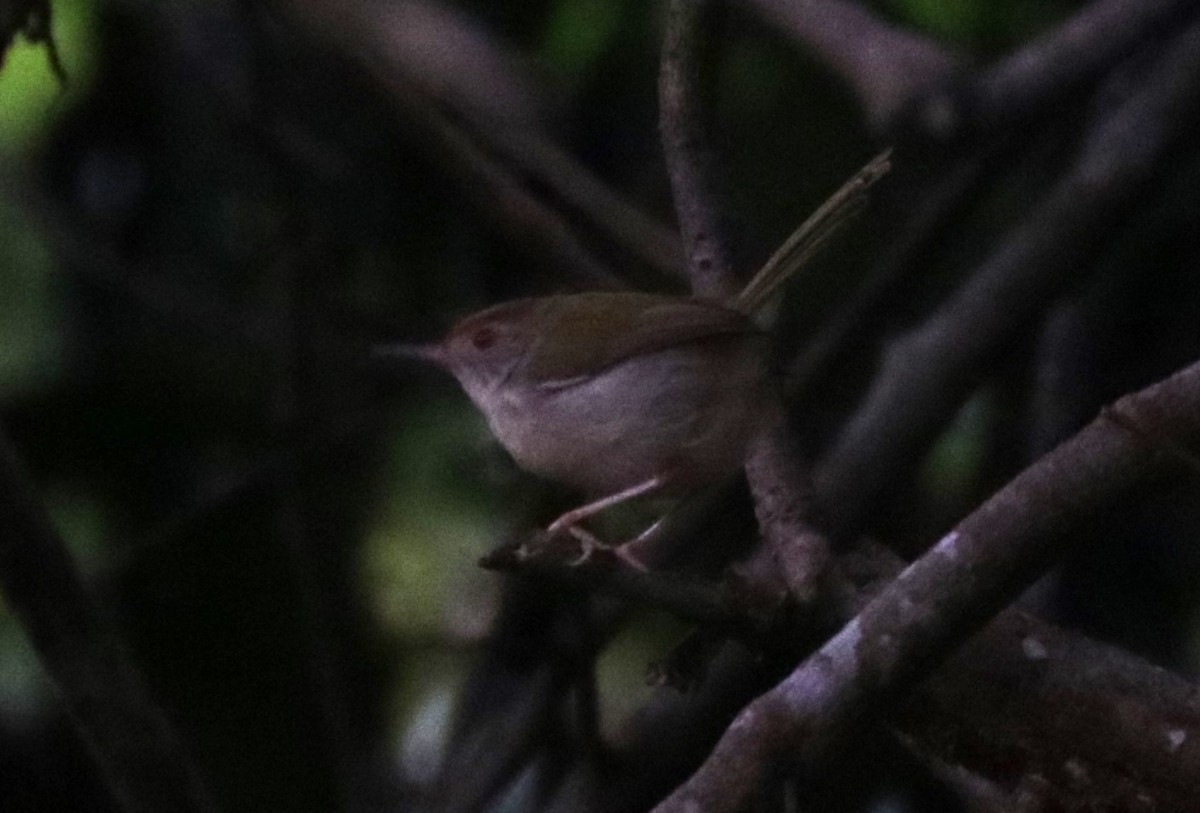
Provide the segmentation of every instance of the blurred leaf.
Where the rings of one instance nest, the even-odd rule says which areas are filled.
[[[596,679],[601,711],[601,723],[609,737],[618,737],[630,714],[647,702],[657,690],[646,681],[652,665],[662,660],[687,634],[689,627],[671,616],[658,612],[640,612],[631,622],[624,626],[603,651],[596,662]]]
[[[957,41],[971,41],[977,39],[986,15],[984,5],[974,0],[895,0],[895,4],[902,15],[912,24],[941,38]]]
[[[400,735],[399,753],[406,777],[419,783],[428,783],[434,779],[446,746],[456,707],[456,699],[464,681],[468,662],[460,653],[427,652],[409,663],[397,682],[393,699],[393,723],[391,730]]]
[[[448,625],[459,626],[445,614],[456,604],[453,593],[465,587],[462,580],[482,576],[475,563],[479,555],[495,538],[494,513],[477,494],[465,491],[456,464],[480,453],[470,445],[478,430],[478,418],[464,398],[430,404],[408,415],[394,442],[389,475],[385,478],[388,494],[383,511],[367,540],[362,553],[364,583],[380,623],[394,635],[444,635]],[[478,597],[478,590],[465,591]]]
[[[1058,0],[1003,0],[988,2],[981,0],[891,0],[889,7],[907,24],[925,31],[941,39],[988,50],[1009,47],[1029,38],[1064,16],[1080,4]]]
[[[764,115],[770,112],[777,112],[787,87],[785,80],[788,75],[789,65],[778,50],[742,38],[729,43],[723,58],[719,99],[732,107],[737,115]]]
[[[55,375],[63,337],[60,306],[52,283],[50,251],[39,234],[10,200],[0,197],[0,287],[6,294],[0,298],[0,398],[36,389]]]
[[[54,73],[44,45],[18,38],[10,49],[0,72],[0,152],[20,152],[38,142],[46,131],[74,100],[82,97],[91,77],[96,57],[96,8],[93,0],[53,0],[52,34],[68,78],[68,84],[64,87]]]
[[[5,611],[0,614],[0,717],[6,727],[35,720],[43,713],[51,698],[36,655],[28,639],[14,618]]]
[[[102,502],[73,488],[64,486],[55,486],[43,491],[43,502],[55,526],[67,544],[76,568],[85,580],[97,573],[104,567],[107,550],[106,542],[110,538],[104,506]]]
[[[952,424],[928,454],[919,476],[922,491],[942,505],[960,505],[969,497],[977,482],[977,476],[983,463],[994,406],[993,400],[984,392],[970,399],[962,408]]]
[[[35,720],[45,713],[50,697],[47,683],[37,656],[19,623],[9,612],[0,595],[0,721],[7,726]],[[66,540],[79,571],[86,577],[100,567],[102,546],[105,537],[103,512],[99,503],[71,490],[56,487],[44,495],[44,502],[55,526]]]
[[[625,4],[614,0],[561,0],[555,6],[547,26],[541,54],[556,70],[569,75],[578,75],[586,72],[606,50],[619,30]]]

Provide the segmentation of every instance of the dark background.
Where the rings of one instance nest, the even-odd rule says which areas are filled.
[[[422,797],[455,721],[485,715],[502,680],[481,689],[481,670],[519,685],[554,651],[571,662],[573,626],[556,621],[560,601],[477,568],[478,556],[571,499],[514,470],[452,382],[426,370],[380,371],[368,358],[375,341],[431,339],[466,312],[517,295],[594,287],[610,274],[635,287],[682,291],[669,239],[660,263],[614,238],[529,167],[549,144],[605,183],[660,238],[675,223],[658,134],[656,88],[663,8],[640,0],[418,3],[402,17],[383,4],[60,0],[51,4],[66,84],[57,83],[41,46],[16,44],[0,74],[0,409],[6,426],[90,586],[114,608],[137,660],[227,810],[400,810]],[[871,530],[911,555],[1022,466],[1088,420],[1100,404],[1195,359],[1200,340],[1195,139],[1181,138],[1063,300],[1071,306],[1011,342],[890,503],[870,518]],[[800,347],[902,239],[922,184],[961,158],[962,147],[906,149],[903,122],[883,134],[866,121],[849,89],[812,55],[744,8],[731,10],[723,32],[715,120],[740,266],[752,270],[787,232],[881,146],[899,141],[893,185],[790,293],[781,320],[784,346]],[[886,339],[927,315],[1031,207],[1074,152],[1086,112],[1098,104],[1089,85],[1017,131],[989,141],[988,166],[947,227],[907,264],[914,269],[805,409],[804,438],[819,451],[864,389]],[[1193,676],[1200,670],[1197,514],[1189,499],[1155,499],[1098,527],[1039,594],[1044,608],[1069,625]],[[93,768],[60,712],[14,619],[0,614],[0,811],[110,810]],[[1083,3],[899,0],[872,4],[875,11],[982,66],[1051,28]],[[638,613],[623,628],[598,661],[600,730],[618,732],[623,716],[652,695],[641,675],[687,628],[661,613]],[[921,810],[920,793],[885,771],[853,801],[863,809]],[[508,183],[541,204],[574,239],[565,247],[504,192]],[[540,774],[533,759],[499,810],[525,810]]]

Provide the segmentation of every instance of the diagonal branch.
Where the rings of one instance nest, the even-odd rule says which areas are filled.
[[[1158,174],[1165,153],[1192,121],[1200,100],[1200,22],[1183,32],[1135,91],[1098,122],[1072,169],[937,315],[893,344],[869,393],[823,462],[818,481],[827,506],[843,530],[852,529],[867,517],[890,481],[915,461],[976,384],[987,362],[1031,324],[1088,266],[1086,261],[1102,244],[1107,234],[1132,211],[1143,188]],[[1112,80],[1124,89],[1129,80],[1122,76]]]
[[[678,236],[674,230],[643,213],[628,200],[596,176],[559,146],[534,128],[518,125],[507,126],[485,121],[474,121],[474,130],[480,138],[486,138],[490,146],[549,188],[568,206],[577,211],[596,228],[624,250],[667,278],[680,278],[684,272]]]
[[[854,89],[870,123],[878,130],[895,128],[904,117],[918,126],[922,134],[943,142],[975,133],[990,133],[1040,113],[1081,84],[1094,79],[1150,37],[1166,32],[1172,22],[1180,22],[1195,5],[1188,0],[1095,0],[1049,32],[984,70],[965,73],[956,58],[925,37],[892,27],[857,4],[843,0],[746,0],[762,17],[810,49]]]
[[[895,734],[911,751],[961,789],[966,775],[1006,803],[995,809],[1132,810],[1151,808],[1160,813],[1193,813],[1196,777],[1200,775],[1200,695],[1194,683],[1123,651],[1043,622],[1019,610],[1008,610],[918,688],[890,722]]]
[[[398,123],[439,162],[498,233],[518,243],[535,262],[548,263],[564,275],[577,278],[587,286],[614,289],[625,287],[623,281],[587,247],[565,217],[534,194],[509,167],[489,154],[465,130],[425,99],[404,78],[377,71],[375,77],[390,93],[396,107]]]
[[[42,509],[6,435],[0,429],[0,584],[6,601],[31,640],[41,662],[123,810],[136,811],[211,811],[217,808],[163,711],[155,705],[111,621],[87,594],[66,547]]]
[[[490,97],[491,106],[475,105],[475,122],[505,106],[522,109],[532,104],[518,89],[519,82],[508,73],[504,58],[474,31],[467,31],[457,16],[426,3],[401,3],[385,12],[374,4],[331,2],[327,0],[289,0],[284,9],[312,36],[335,47],[360,67],[389,95],[400,131],[441,166],[497,234],[515,243],[531,261],[549,267],[588,288],[623,288],[626,284],[587,245],[568,218],[533,191],[519,172],[488,149],[487,133],[446,114],[437,93],[449,94],[449,109],[461,110]],[[573,167],[569,182],[585,176],[599,186],[581,167]],[[456,43],[458,54],[451,48],[428,48],[440,39]],[[636,215],[623,209],[618,225],[625,228]],[[460,60],[452,65],[427,63],[422,60],[445,58]],[[435,73],[443,84],[431,88],[427,79]],[[611,219],[615,204],[609,202],[602,215]],[[542,174],[563,173],[561,163]],[[661,233],[650,223],[642,235]],[[651,250],[642,253],[661,257],[662,252]],[[533,125],[505,124],[505,129]],[[459,77],[451,67],[466,74]]]
[[[656,809],[656,813],[677,813],[701,809],[714,813],[744,809],[778,760],[798,760],[809,768],[829,758],[846,744],[848,736],[882,710],[888,701],[906,690],[1019,593],[1062,551],[1071,529],[1139,485],[1184,469],[1175,456],[1157,450],[1103,416],[1010,482],[888,586],[855,619],[781,683],[742,710],[699,771]],[[1113,408],[1147,432],[1193,448],[1200,447],[1200,367],[1198,363],[1157,384],[1119,400]]]
[[[535,260],[545,248],[565,273],[592,278],[589,284],[610,287],[598,263],[578,236],[576,224],[555,209],[558,203],[574,211],[586,225],[662,276],[678,277],[681,265],[677,238],[672,229],[645,214],[555,143],[536,118],[536,102],[526,87],[531,84],[506,49],[468,14],[439,4],[414,0],[382,6],[368,2],[332,2],[328,0],[289,0],[286,7],[297,23],[335,47],[367,71],[389,95],[402,117],[401,125],[461,182],[463,190],[502,234],[517,234]]]
[[[891,26],[858,4],[844,0],[744,0],[766,20],[811,49],[854,89],[869,121],[880,130],[915,99],[946,81],[957,69],[957,60],[929,39]]]
[[[1172,22],[1178,22],[1196,7],[1191,0],[1095,0],[1042,37],[1022,47],[953,91],[954,100],[936,91],[921,100],[918,116],[929,132],[943,139],[951,137],[956,125],[967,132],[986,133],[1033,116],[1114,65],[1150,37],[1163,33]]]

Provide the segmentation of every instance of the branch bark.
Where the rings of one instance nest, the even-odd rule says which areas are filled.
[[[672,0],[668,8],[659,79],[660,130],[675,206],[687,257],[687,271],[694,294],[721,300],[731,298],[739,287],[731,255],[729,230],[721,207],[724,198],[718,173],[716,153],[711,144],[709,118],[712,114],[715,65],[711,52],[715,48],[713,32],[718,11],[711,0]]]
[[[1198,363],[1157,384],[1119,400],[1111,409],[1123,417],[1119,424],[1102,414],[1080,433],[1014,479],[901,574],[847,626],[777,686],[743,709],[699,771],[655,810],[659,813],[705,810],[714,813],[744,809],[779,760],[796,761],[809,768],[833,756],[857,730],[924,675],[1034,579],[1060,552],[1071,529],[1091,514],[1105,508],[1135,487],[1183,467],[1177,458],[1125,429],[1125,421],[1138,426],[1145,435],[1185,449],[1200,446],[1200,367]],[[1180,728],[1182,735],[1163,731],[1164,744],[1178,742],[1178,748],[1200,736],[1199,718]],[[1195,744],[1182,758],[1200,760],[1200,749]]]
[[[914,692],[891,724],[902,743],[952,785],[962,787],[967,776],[972,788],[984,784],[1003,809],[1134,810],[1186,813],[1194,809],[1196,777],[1200,775],[1200,687],[1118,649],[1042,622],[1014,609],[1003,614]]]

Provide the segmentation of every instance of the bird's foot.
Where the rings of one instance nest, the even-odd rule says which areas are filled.
[[[561,533],[567,533],[578,542],[580,551],[578,556],[567,564],[572,567],[577,567],[593,560],[610,562],[615,560],[632,569],[642,572],[648,572],[648,568],[628,549],[632,542],[614,546],[602,541],[595,535],[578,525],[569,525],[556,527],[557,522],[547,528],[547,535],[552,538]]]

